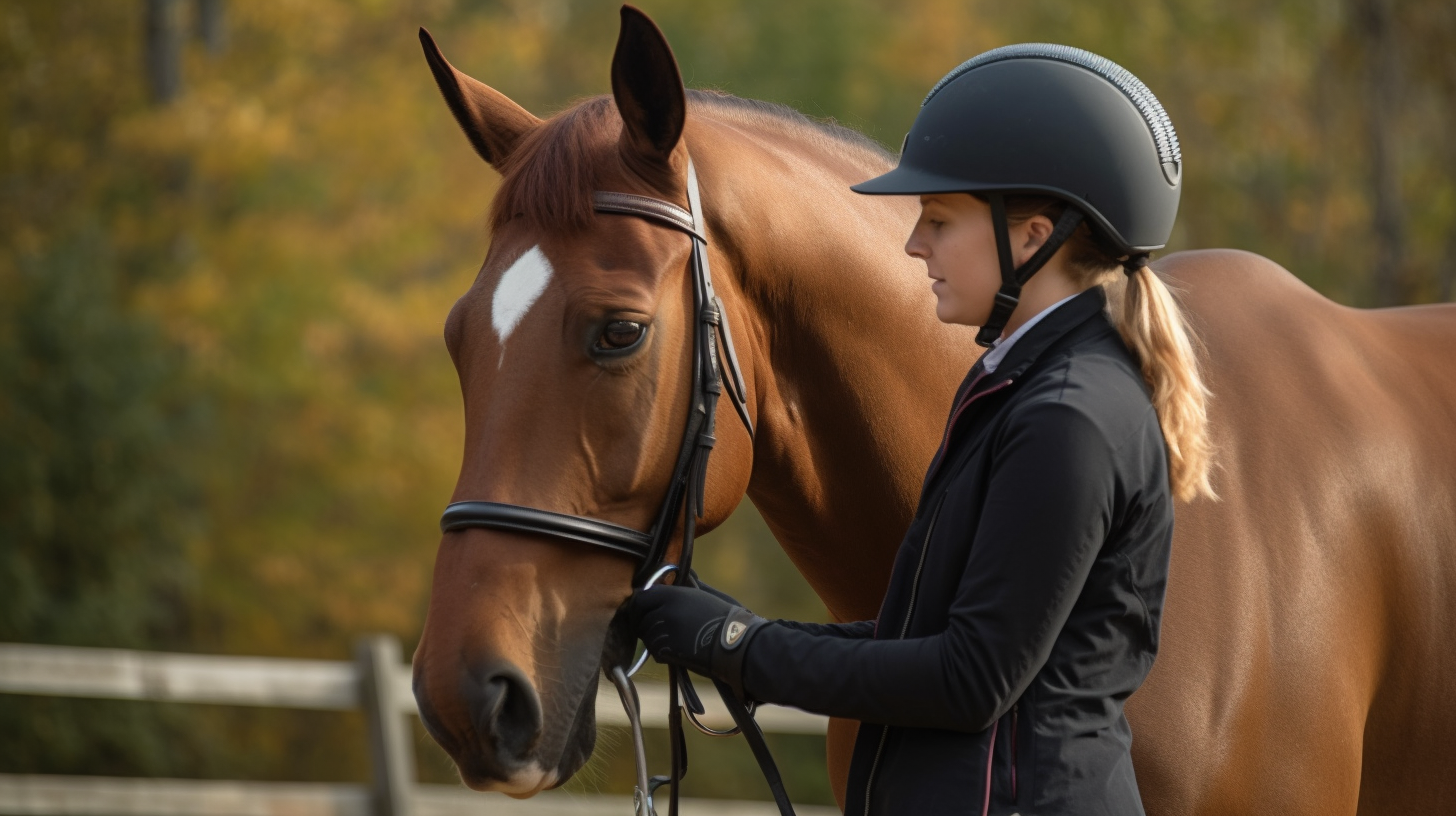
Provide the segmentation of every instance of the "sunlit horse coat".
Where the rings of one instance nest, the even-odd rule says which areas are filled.
[[[990,376],[975,366],[955,399],[945,441],[929,469],[917,512],[903,540],[878,621],[837,625],[778,622],[756,628],[745,654],[743,685],[754,698],[862,721],[849,776],[846,814],[1142,814],[1130,753],[1131,734],[1122,705],[1150,671],[1157,647],[1173,522],[1165,443],[1136,362],[1104,314],[1104,292],[1096,286],[1053,311],[1024,335]]]

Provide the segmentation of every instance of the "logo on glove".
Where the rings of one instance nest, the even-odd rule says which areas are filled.
[[[706,649],[710,649],[719,627],[721,620],[714,620],[701,628],[696,639],[695,651],[701,651]]]
[[[741,638],[748,628],[746,624],[740,621],[733,621],[728,624],[725,634],[725,644],[731,647]]]

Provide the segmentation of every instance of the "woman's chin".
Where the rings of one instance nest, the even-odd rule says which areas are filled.
[[[942,297],[937,301],[936,316],[942,323],[954,325],[979,325],[969,322],[956,306],[955,302],[948,298]]]
[[[948,323],[954,322],[953,318],[955,311],[953,300],[944,289],[945,285],[943,281],[937,281],[932,284],[931,289],[937,300],[936,307],[936,316],[941,322]]]

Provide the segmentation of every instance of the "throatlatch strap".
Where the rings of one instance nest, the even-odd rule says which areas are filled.
[[[1060,248],[1085,218],[1079,209],[1069,206],[1064,210],[1047,239],[1027,261],[1019,267],[1014,267],[1004,198],[999,192],[987,195],[992,212],[992,218],[1002,279],[1002,284],[995,296],[990,315],[975,337],[977,345],[987,348],[993,347],[1018,305],[1022,287]]]

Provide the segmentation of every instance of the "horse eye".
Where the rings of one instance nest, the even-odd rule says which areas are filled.
[[[598,349],[608,351],[620,351],[636,345],[642,338],[645,332],[645,326],[641,323],[623,320],[609,322],[603,330],[596,344]]]

